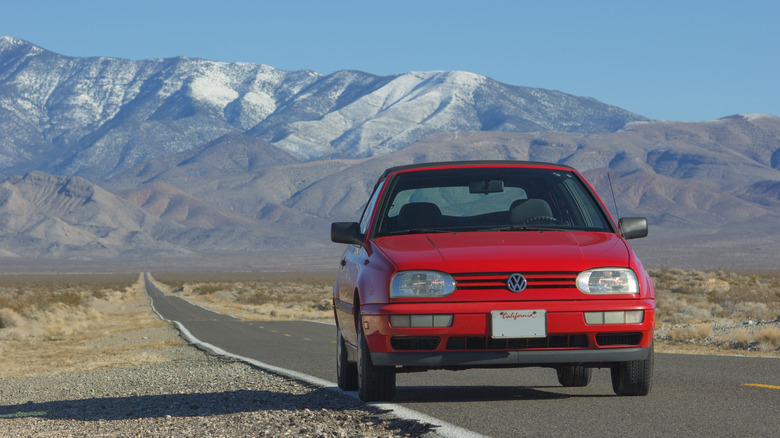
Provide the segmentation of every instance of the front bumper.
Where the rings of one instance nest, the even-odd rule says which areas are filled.
[[[584,300],[580,301],[549,301],[470,303],[398,303],[382,305],[366,305],[361,308],[365,335],[374,364],[380,366],[402,366],[432,368],[460,367],[539,366],[569,363],[600,364],[647,359],[653,338],[655,301],[651,300]],[[526,310],[541,309],[546,310],[546,337],[523,339],[496,339],[491,336],[491,310]],[[453,316],[450,327],[392,327],[389,315],[408,315],[436,314]],[[585,322],[584,312],[637,311],[644,311],[644,319],[641,323],[619,324],[589,324]]]
[[[387,353],[371,353],[372,362],[378,366],[401,366],[431,368],[467,368],[517,366],[540,366],[560,364],[590,364],[595,365],[627,361],[644,360],[648,358],[650,353],[651,347],[642,348],[616,348],[596,350],[539,350],[517,351],[476,351],[429,353],[424,352],[408,353],[401,352]]]

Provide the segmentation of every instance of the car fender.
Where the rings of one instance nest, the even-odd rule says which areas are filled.
[[[357,286],[360,304],[384,304],[389,302],[389,285],[388,280],[397,271],[397,267],[380,251],[368,240],[366,253],[367,257],[363,263],[364,265],[360,270],[357,280]]]

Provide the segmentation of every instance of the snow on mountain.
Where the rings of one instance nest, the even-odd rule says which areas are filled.
[[[113,58],[74,58],[53,53],[15,37],[0,37],[0,177],[0,256],[90,260],[126,257],[144,262],[187,258],[207,264],[232,254],[229,266],[311,266],[312,259],[323,255],[324,266],[331,267],[333,247],[327,239],[330,220],[356,220],[379,173],[392,165],[445,160],[500,159],[560,162],[582,170],[602,194],[607,191],[610,172],[622,213],[649,217],[653,237],[636,244],[656,263],[764,266],[779,256],[776,225],[780,210],[780,118],[764,114],[740,114],[700,123],[650,120],[598,101],[557,91],[507,85],[473,73],[454,71],[410,72],[389,77],[345,70],[326,75],[306,70],[287,72],[265,65],[178,58],[133,61]]]
[[[740,116],[749,121],[755,121],[759,119],[762,119],[771,118],[775,116],[763,113],[748,113],[746,114],[738,114],[738,116]]]
[[[463,130],[609,132],[641,117],[600,102],[553,91],[509,86],[472,73],[437,71],[382,77],[355,71],[340,71],[326,76],[309,70],[286,72],[264,65],[245,63],[225,63],[199,59],[177,58],[136,61],[112,58],[74,58],[52,53],[15,37],[0,38],[0,174],[24,173],[32,169],[102,180],[144,161],[186,151],[227,134],[244,133],[264,140],[305,160],[327,157],[367,157],[399,150],[431,133]]]
[[[308,158],[339,153],[352,156],[366,156],[390,152],[399,149],[399,145],[408,145],[430,132],[460,130],[478,124],[473,108],[474,102],[473,94],[478,85],[487,79],[474,74],[458,72],[412,72],[397,77],[371,93],[364,95],[343,107],[329,113],[320,119],[293,122],[287,127],[292,133],[275,144],[280,147]]]

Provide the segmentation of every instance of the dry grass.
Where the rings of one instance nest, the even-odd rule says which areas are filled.
[[[0,275],[0,309],[9,309],[21,315],[28,316],[33,312],[43,310],[51,306],[63,305],[67,307],[77,308],[87,303],[92,299],[104,299],[115,292],[127,289],[135,282],[137,275],[133,274],[120,275],[116,274],[108,275],[91,274],[86,276],[43,275],[28,275]]]
[[[680,351],[680,347],[688,347],[691,351],[715,353],[749,353],[774,356],[780,356],[780,277],[773,275],[743,274],[721,270],[705,272],[665,269],[650,271],[655,286],[657,303],[656,343],[660,351]]]
[[[154,274],[155,279],[164,284],[164,288],[167,292],[180,296],[200,305],[245,319],[278,320],[333,320],[332,297],[333,274],[309,273],[275,273],[201,274],[194,278],[189,274]]]
[[[66,373],[83,370],[112,368],[161,361],[167,356],[160,353],[163,348],[184,344],[168,324],[160,320],[151,310],[141,282],[136,275],[95,277],[47,276],[25,277],[0,276],[0,377],[8,377]]]
[[[773,327],[764,327],[757,331],[755,335],[755,339],[760,343],[765,345],[769,349],[778,349],[780,346],[780,327],[775,326]]]
[[[679,342],[689,340],[703,340],[709,337],[712,333],[712,326],[708,324],[697,324],[695,325],[680,327],[674,327],[669,330],[667,335],[670,340]]]

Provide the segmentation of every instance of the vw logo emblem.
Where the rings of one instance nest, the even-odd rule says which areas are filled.
[[[527,281],[525,277],[518,273],[510,275],[507,281],[507,285],[510,290],[517,293],[521,292],[525,290],[527,286]]]

